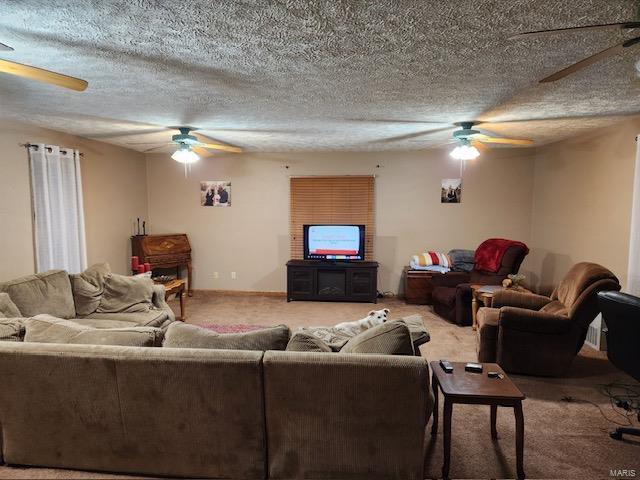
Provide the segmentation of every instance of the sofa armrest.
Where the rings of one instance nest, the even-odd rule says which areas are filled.
[[[470,280],[470,274],[463,272],[450,272],[440,275],[435,275],[430,279],[434,287],[455,287],[462,283],[468,283]]]
[[[165,299],[166,295],[166,291],[164,285],[160,284],[154,284],[153,289],[152,304],[157,308],[165,311],[168,317],[171,322],[175,321],[175,315],[172,309],[167,303]]]
[[[497,291],[494,295],[491,306],[494,308],[499,308],[507,306],[516,307],[531,310],[539,310],[552,300],[548,297],[531,293],[520,292],[513,290],[505,289]]]
[[[570,318],[566,316],[508,306],[500,308],[499,321],[499,329],[506,329],[515,330],[532,333],[551,334],[561,334],[566,333],[570,330],[571,324]]]

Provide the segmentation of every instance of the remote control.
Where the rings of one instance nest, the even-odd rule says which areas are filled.
[[[500,379],[504,377],[503,376],[501,373],[493,371],[489,371],[491,372],[488,372],[488,377],[491,378],[496,378]]]
[[[483,369],[482,364],[476,363],[467,363],[465,366],[465,370],[471,372],[478,373],[482,373]]]
[[[453,368],[449,361],[444,360],[440,360],[440,365],[443,370],[447,373],[453,373]]]

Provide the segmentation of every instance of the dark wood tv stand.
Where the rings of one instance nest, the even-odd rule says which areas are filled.
[[[287,264],[287,300],[362,302],[377,302],[377,277],[378,263],[369,261],[353,261],[349,262],[310,260],[290,260]]]

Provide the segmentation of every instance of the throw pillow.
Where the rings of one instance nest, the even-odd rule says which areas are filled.
[[[24,342],[53,343],[78,344],[111,345],[146,347],[161,346],[163,334],[161,329],[150,327],[97,328],[81,325],[69,320],[60,319],[47,315],[38,315],[38,316],[24,320],[25,330]]]
[[[291,338],[286,347],[287,351],[319,352],[332,352],[332,349],[324,342],[310,333],[300,332],[296,332]]]
[[[404,355],[414,355],[414,350],[409,329],[404,323],[396,321],[391,321],[367,330],[349,340],[339,352],[344,353],[379,354]]]
[[[0,318],[0,341],[22,341],[24,336],[24,326],[21,318]]]
[[[111,271],[108,263],[93,265],[80,274],[70,275],[72,290],[77,316],[86,316],[96,312],[101,301],[104,288],[104,282],[105,278]]]
[[[105,277],[104,286],[104,291],[97,310],[98,313],[119,313],[147,312],[153,307],[152,300],[154,283],[149,277],[131,277],[115,274],[110,274]]]
[[[181,322],[173,322],[166,331],[163,346],[173,348],[195,348],[218,349],[253,350],[263,351],[270,350],[285,350],[290,337],[290,329],[285,325],[281,325],[244,333],[222,334],[194,325],[185,324]]]
[[[7,293],[0,293],[0,318],[14,318],[22,316],[20,311]]]

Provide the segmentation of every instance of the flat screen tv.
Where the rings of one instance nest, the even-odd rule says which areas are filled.
[[[347,261],[355,261],[364,260],[365,250],[364,251],[365,229],[365,225],[303,225],[304,251],[304,258],[307,260],[324,260]]]

